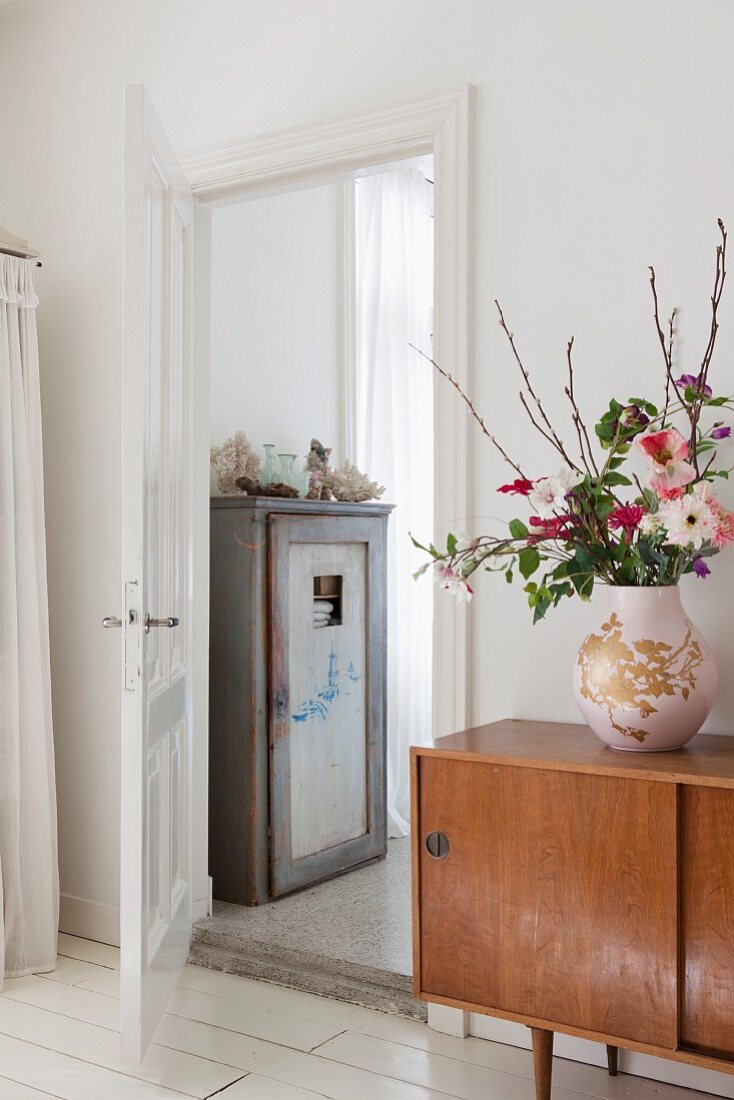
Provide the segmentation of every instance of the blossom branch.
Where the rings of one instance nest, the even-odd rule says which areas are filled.
[[[672,349],[673,325],[677,310],[673,310],[669,323],[670,340],[667,346],[665,336],[661,326],[659,312],[659,305],[656,284],[656,277],[654,267],[649,266],[650,282],[654,305],[654,319],[659,340],[665,363],[666,371],[665,411],[667,412],[669,401],[670,389],[671,385],[679,401],[685,407],[682,393],[673,376]]]
[[[515,359],[522,374],[526,388],[550,434],[553,444],[570,467],[574,468],[574,463],[569,457],[561,440],[547,416],[540,400],[532,386],[529,373],[525,367],[517,350],[512,333],[507,326],[499,301],[495,298],[495,304],[498,310],[500,319],[499,323],[507,337]],[[548,434],[541,432],[548,438]]]
[[[598,470],[591,447],[587,429],[585,424],[581,417],[579,408],[575,399],[572,351],[575,337],[571,337],[567,345],[567,358],[569,377],[569,383],[565,390],[566,395],[570,400],[573,412],[572,417],[577,433],[581,454],[582,461],[588,473],[598,475]],[[584,452],[584,439],[588,455],[588,461]]]
[[[696,450],[697,427],[706,398],[708,372],[712,358],[719,326],[717,315],[726,276],[726,255],[727,233],[723,221],[719,218],[717,222],[721,236],[721,242],[716,249],[716,265],[714,286],[711,298],[712,313],[709,337],[698,377],[697,393],[689,411],[691,426],[690,448],[694,458],[694,464],[697,474],[699,471]]]
[[[472,400],[454,377],[414,344],[409,342],[409,346],[430,363],[457,391],[469,409],[471,414],[485,435],[499,452],[507,463],[518,473],[521,478],[526,479],[526,476],[520,467],[513,461],[493,434],[489,431],[483,418],[478,412]]]

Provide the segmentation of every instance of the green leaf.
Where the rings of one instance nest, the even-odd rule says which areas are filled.
[[[604,486],[632,486],[632,481],[627,477],[617,472],[612,471],[605,476],[604,481]]]
[[[551,600],[547,599],[542,599],[535,605],[533,619],[533,626],[545,617],[547,611],[551,606]]]
[[[409,536],[414,547],[428,553],[429,552],[428,548],[421,543],[409,532]]]
[[[518,565],[523,578],[527,580],[537,569],[540,563],[540,553],[536,547],[533,546],[522,549],[519,553],[518,558]]]
[[[732,399],[724,396],[717,397],[713,397],[706,400],[706,405],[713,407],[720,407],[726,404],[726,402]]]
[[[456,552],[458,541],[455,535],[450,533],[447,537],[447,545],[446,547],[448,555],[453,556]]]
[[[529,532],[527,527],[520,519],[512,519],[509,524],[510,533],[514,539],[522,539],[527,537]]]
[[[505,573],[505,577],[507,584],[511,584],[513,580],[513,574],[512,570],[508,568]]]
[[[593,589],[595,572],[593,560],[586,549],[580,545],[576,550],[573,558],[568,562],[568,574],[579,596],[583,599],[588,599]]]

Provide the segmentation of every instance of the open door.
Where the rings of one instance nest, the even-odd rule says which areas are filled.
[[[122,693],[121,767],[121,1021],[123,1059],[129,1064],[140,1063],[188,953],[191,930],[192,628],[191,363],[193,199],[182,172],[142,86],[126,88],[124,206],[123,471],[124,686]]]

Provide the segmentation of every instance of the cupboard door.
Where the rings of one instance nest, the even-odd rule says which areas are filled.
[[[418,992],[476,1005],[674,1049],[677,1037],[676,950],[676,793],[674,784],[418,756],[419,818],[413,849],[419,865],[420,932]]]
[[[682,945],[681,1045],[687,1048],[734,1059],[734,790],[687,786],[681,788],[680,874]]]
[[[383,521],[358,517],[292,517],[272,516],[269,542],[271,745],[271,889],[274,897],[386,853],[385,744],[385,610],[386,588]],[[333,625],[317,626],[313,613],[329,603]]]

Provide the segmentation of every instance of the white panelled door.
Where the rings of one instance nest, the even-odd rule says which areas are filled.
[[[123,572],[125,586],[121,752],[121,1018],[123,1060],[130,1064],[140,1063],[187,955],[191,931],[191,696],[192,518],[191,495],[191,364],[193,199],[182,172],[142,86],[126,88],[124,209]]]

